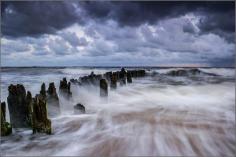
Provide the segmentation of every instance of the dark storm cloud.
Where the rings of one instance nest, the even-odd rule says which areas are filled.
[[[76,11],[72,3],[67,3],[60,1],[49,1],[33,2],[27,1],[29,2],[17,1],[13,2],[2,2],[2,6],[1,10],[2,16],[2,22],[1,27],[3,35],[14,37],[29,36],[35,36],[43,34],[49,34],[54,33],[58,30],[68,27],[74,23],[79,21],[79,17],[76,15]]]
[[[227,32],[234,32],[235,28],[234,27],[235,20],[234,19],[235,14],[234,10],[232,10],[227,12],[221,13],[219,13],[211,14],[207,16],[200,20],[200,28],[205,31],[211,31],[209,30],[219,29],[223,30]]]
[[[175,2],[156,1],[146,2],[143,1],[139,2],[91,2],[81,2],[80,4],[88,14],[92,17],[96,19],[105,19],[109,18],[114,19],[118,21],[120,25],[125,25],[134,26],[139,25],[146,22],[153,23],[164,18],[169,18],[178,16],[183,15],[190,12],[201,12],[207,14],[207,13],[216,14],[220,14],[227,12],[234,12],[234,2],[210,2],[212,1],[204,2]],[[234,17],[229,16],[225,19],[230,19]],[[230,29],[232,28],[232,25],[229,25]],[[222,26],[221,29],[225,29]]]
[[[223,2],[169,2],[161,2],[155,1],[157,2],[85,2],[81,3],[81,5],[90,17],[94,18],[96,20],[101,20],[113,19],[117,21],[120,26],[137,26],[146,23],[153,24],[161,20],[174,17],[177,17],[191,12],[202,16],[199,26],[201,33],[214,33],[219,35],[229,41],[234,41],[235,17],[235,10],[233,1]],[[196,33],[191,25],[187,25],[183,28],[185,32]]]
[[[115,20],[122,26],[136,26],[147,22],[152,24],[158,21],[159,20],[170,17],[174,17],[180,15],[182,15],[191,10],[191,11],[196,9],[196,8],[195,6],[194,8],[192,3],[187,3],[189,6],[184,5],[185,3],[174,2],[81,2],[81,7],[83,7],[85,11],[90,17],[95,19],[96,20],[104,20],[111,19]]]
[[[142,2],[111,2],[105,1],[101,2],[91,1],[84,1],[80,2],[74,1],[43,1],[39,2],[2,2],[2,31],[3,35],[14,36],[12,37],[30,36],[54,33],[75,23],[81,22],[81,17],[86,18],[85,22],[91,19],[99,21],[105,21],[109,19],[112,19],[118,22],[119,26],[138,26],[144,23],[153,24],[161,20],[174,17],[180,16],[191,12],[203,15],[203,19],[199,25],[199,27],[203,33],[208,32],[216,33],[228,39],[233,38],[229,34],[233,31],[234,33],[234,2],[203,2],[205,1],[197,2],[166,2],[162,1]],[[184,30],[192,32],[189,28]],[[83,11],[78,13],[78,9]]]
[[[235,23],[235,12],[233,9],[231,10],[220,13],[211,13],[200,20],[199,27],[202,33],[214,33],[219,35],[227,40],[232,42],[234,41]]]

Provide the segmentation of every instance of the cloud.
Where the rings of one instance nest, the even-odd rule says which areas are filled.
[[[196,28],[194,26],[191,22],[188,21],[187,23],[183,25],[183,32],[192,33],[193,34],[197,32]]]
[[[3,55],[3,59],[7,59],[3,64],[11,64],[16,61],[14,64],[27,65],[43,64],[50,65],[121,65],[164,65],[185,64],[223,65],[234,65],[235,47],[232,41],[234,40],[234,21],[229,21],[235,15],[229,16],[233,8],[229,6],[233,2],[113,2],[109,1],[95,2],[82,1],[78,2],[74,1],[48,2],[44,1],[42,2],[4,2],[3,13],[3,22],[1,25],[3,32],[1,50]],[[42,10],[46,11],[39,15]],[[22,62],[17,62],[18,58]]]
[[[81,22],[80,16],[77,16],[77,10],[76,6],[72,3],[68,3],[61,1],[34,1],[36,2],[30,1],[20,1],[10,2],[5,1],[0,4],[3,6],[1,11],[2,13],[2,20],[1,27],[3,35],[14,37],[31,36],[36,36],[44,34],[52,34],[77,22]]]
[[[69,53],[68,51],[69,47],[64,41],[63,39],[57,38],[55,39],[50,41],[49,48],[49,49],[57,55],[65,55]]]
[[[88,42],[85,37],[81,37],[79,38],[76,34],[75,32],[64,32],[60,34],[59,34],[63,39],[64,37],[64,40],[68,41],[71,45],[71,46],[75,47],[80,46],[85,46],[89,43]]]
[[[151,25],[166,19],[178,17],[190,13],[200,14],[202,17],[199,27],[204,32],[214,32],[222,35],[226,33],[217,33],[220,32],[230,32],[234,31],[234,2],[229,1],[227,2],[213,2],[209,1],[207,2],[203,1],[195,2],[166,2],[162,1],[142,2],[131,2],[125,1],[121,2],[113,1],[82,1],[78,2],[74,1],[59,1],[53,2],[47,1],[25,2],[2,2],[2,22],[1,26],[3,35],[15,37],[28,36],[35,36],[43,34],[53,34],[60,30],[68,27],[75,23],[79,23],[80,25],[87,24],[90,20],[94,20],[98,22],[105,22],[109,20],[113,20],[117,22],[119,26],[130,26],[135,27],[147,23]],[[185,31],[194,31],[189,27],[185,26]]]
[[[17,54],[22,53],[29,51],[30,51],[30,46],[20,41],[11,40],[3,39],[1,41],[1,53],[4,55],[10,54],[17,53]]]
[[[120,26],[137,26],[141,25],[145,23],[154,24],[162,20],[182,16],[189,13],[194,13],[202,15],[201,23],[199,25],[203,32],[207,31],[209,32],[218,29],[223,32],[234,32],[235,21],[234,14],[235,10],[233,1],[223,2],[210,2],[212,1],[204,2],[205,1],[199,2],[162,2],[158,1],[146,2],[106,2],[82,2],[80,6],[84,9],[88,16],[96,20],[105,21],[108,19],[116,20]],[[195,32],[189,27],[185,26],[185,30]]]
[[[89,28],[95,31],[100,38],[98,39],[94,39],[88,47],[84,49],[85,54],[96,57],[103,57],[104,60],[108,58],[113,61],[115,60],[125,62],[131,56],[133,62],[137,64],[144,62],[152,64],[155,63],[170,63],[168,62],[175,63],[187,62],[196,63],[204,63],[213,62],[215,57],[218,60],[231,57],[234,52],[234,44],[227,43],[224,39],[219,36],[212,33],[206,34],[195,34],[187,32],[184,32],[183,27],[187,24],[191,23],[192,27],[198,31],[194,22],[198,17],[195,20],[191,15],[187,15],[176,18],[168,19],[154,25],[144,24],[137,27],[125,26],[127,27],[119,27],[115,21],[111,21],[101,24],[94,22],[95,23],[90,22]],[[193,21],[188,21],[190,16]],[[227,64],[233,65],[233,61]]]
[[[50,51],[45,47],[39,47],[41,48],[37,47],[34,47],[33,55],[40,56],[50,55]]]
[[[85,49],[86,53],[86,55],[95,57],[100,56],[108,56],[113,54],[114,53],[115,53],[116,46],[113,42],[105,41],[101,39],[99,40],[97,40],[92,43]]]
[[[202,17],[198,25],[198,26],[201,31],[201,33],[212,33],[217,34],[224,38],[228,41],[230,42],[234,42],[235,40],[235,33],[234,35],[235,29],[235,10],[231,9],[233,10],[227,11],[227,10],[223,13],[215,13],[206,15]]]

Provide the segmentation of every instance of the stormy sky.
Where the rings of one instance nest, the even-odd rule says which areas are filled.
[[[6,1],[1,3],[1,62],[2,66],[222,66],[234,66],[235,56],[235,6],[234,1],[216,1],[180,2],[174,1],[164,2],[158,1],[146,2],[124,1],[120,2],[114,1],[52,1]]]

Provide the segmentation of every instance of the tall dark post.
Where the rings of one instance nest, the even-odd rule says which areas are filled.
[[[100,82],[100,96],[103,97],[107,97],[108,95],[108,87],[107,83],[105,79],[101,79]]]
[[[48,97],[51,97],[57,100],[60,99],[58,97],[54,83],[55,82],[51,82],[50,84],[49,82],[49,86],[47,91],[48,95]]]
[[[127,74],[127,81],[128,83],[132,83],[132,79],[131,72],[128,71]]]
[[[122,68],[119,74],[120,84],[121,85],[125,85],[126,83],[126,72],[124,68]]]
[[[31,104],[27,103],[26,95],[26,91],[23,85],[19,84],[15,85],[10,85],[8,88],[9,94],[7,98],[8,106],[9,107],[10,119],[12,126],[16,128],[22,128],[29,127],[31,126],[30,117],[30,105]]]
[[[112,73],[111,78],[110,86],[112,90],[113,89],[117,88],[117,74],[116,73]]]
[[[60,86],[59,90],[62,95],[66,96],[66,98],[70,98],[72,96],[72,92],[70,90],[70,85],[71,85],[69,81],[68,84],[66,78],[63,78],[62,82],[61,80],[60,82]]]
[[[41,86],[40,94],[45,97],[46,97],[46,89],[45,84],[44,82]]]
[[[72,83],[68,82],[68,92],[71,93],[70,88],[71,88],[71,84]]]
[[[1,116],[1,136],[6,136],[11,134],[12,132],[12,128],[10,124],[11,123],[6,122],[6,104],[5,102],[1,102],[0,112]]]
[[[60,105],[58,95],[56,91],[56,90],[55,86],[53,82],[49,83],[49,86],[47,92],[47,99],[48,107],[53,109],[54,112],[53,113],[60,114]],[[50,112],[51,115],[52,112]]]
[[[51,121],[47,116],[47,106],[46,99],[40,94],[37,94],[33,100],[33,110],[32,121],[32,125],[33,133],[35,133],[37,132],[51,134],[52,130],[51,129]]]
[[[104,75],[105,79],[109,82],[112,80],[110,80],[112,75],[112,71],[108,72],[107,71]]]

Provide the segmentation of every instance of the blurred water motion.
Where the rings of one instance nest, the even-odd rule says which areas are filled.
[[[152,69],[148,72],[149,76],[142,78],[133,79],[133,83],[122,87],[118,86],[117,90],[111,90],[107,100],[101,99],[99,95],[99,88],[91,86],[84,86],[80,87],[72,85],[73,98],[70,102],[60,97],[60,103],[62,111],[62,116],[52,118],[53,132],[51,136],[40,134],[32,135],[31,130],[22,129],[14,130],[13,135],[1,138],[1,145],[2,153],[6,155],[31,155],[80,156],[174,156],[180,155],[189,156],[232,156],[236,153],[235,148],[236,143],[235,132],[235,78],[234,69],[214,68],[207,69],[201,68],[199,69],[205,72],[216,74],[216,76],[201,75],[197,76],[176,77],[164,75],[169,71],[174,69],[157,69]],[[26,69],[2,69],[1,99],[5,102],[8,94],[7,89],[9,84],[23,83],[28,91],[29,89],[34,94],[38,93],[42,82],[45,82],[47,87],[49,82],[55,82],[57,90],[58,88],[60,79],[65,76],[69,79],[89,74],[93,71],[96,73],[103,73],[107,71],[115,71],[119,69],[95,69],[73,68],[45,69],[30,68]],[[86,106],[86,114],[73,115],[73,106],[79,102]]]

